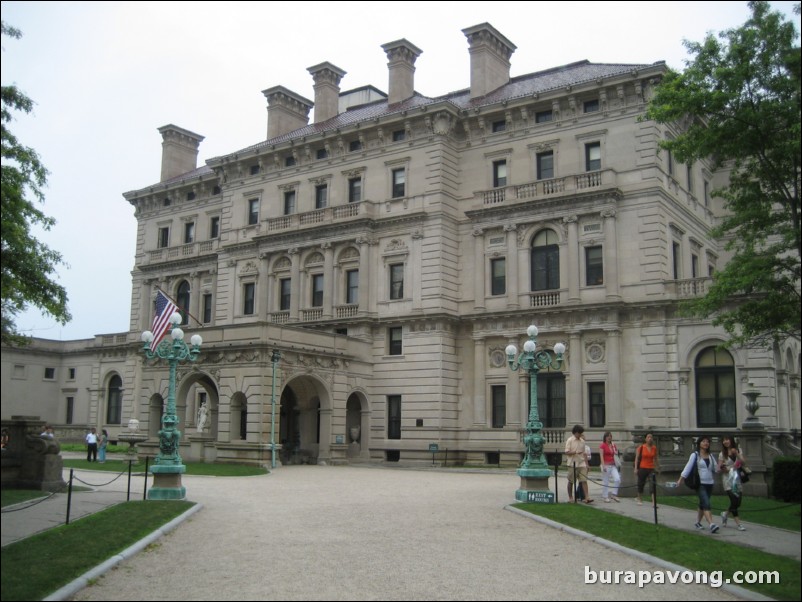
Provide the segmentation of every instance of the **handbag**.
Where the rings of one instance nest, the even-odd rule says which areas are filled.
[[[742,467],[738,469],[738,474],[740,479],[742,483],[747,483],[750,479],[751,469],[746,467]]]
[[[619,454],[617,448],[614,448],[614,452],[613,456],[614,462],[615,467],[620,470],[622,465],[622,462]]]
[[[689,474],[685,479],[684,482],[686,486],[693,490],[699,490],[700,482],[697,463],[698,463],[698,455],[694,451],[694,460],[693,465]]]

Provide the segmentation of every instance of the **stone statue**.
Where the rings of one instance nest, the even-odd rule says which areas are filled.
[[[196,426],[198,434],[203,430],[206,425],[208,419],[208,415],[207,402],[203,401],[201,404],[199,408],[198,407]]]

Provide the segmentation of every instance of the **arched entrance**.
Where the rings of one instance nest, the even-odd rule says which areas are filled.
[[[312,376],[303,376],[290,380],[281,392],[279,418],[279,441],[282,446],[280,457],[283,464],[314,464],[329,457],[330,421],[330,401],[328,393],[323,384]]]

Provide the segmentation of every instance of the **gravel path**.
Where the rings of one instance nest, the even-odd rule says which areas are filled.
[[[507,600],[519,599],[712,600],[738,600],[727,592],[700,585],[589,585],[585,585],[585,564],[593,570],[659,570],[654,565],[544,525],[503,509],[512,502],[520,479],[513,473],[464,473],[358,467],[301,466],[280,468],[269,476],[240,478],[184,477],[189,499],[203,503],[204,508],[158,543],[124,563],[75,596],[75,600]]]

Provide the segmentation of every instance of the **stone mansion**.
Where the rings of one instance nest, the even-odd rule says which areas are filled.
[[[264,140],[196,165],[202,136],[172,124],[162,127],[161,180],[123,194],[138,220],[129,331],[66,343],[35,338],[29,348],[2,349],[2,417],[36,414],[77,438],[90,426],[109,429],[113,440],[133,417],[152,438],[141,449],[154,449],[169,380],[166,362],[144,360],[138,335],[152,324],[156,290],[165,291],[184,311],[186,334],[201,334],[204,342],[197,363],[178,366],[177,403],[185,460],[268,462],[274,442],[283,462],[432,461],[431,443],[452,462],[517,464],[523,450],[521,431],[529,413],[529,375],[510,370],[503,349],[512,342],[520,349],[530,323],[539,326],[538,348],[549,351],[561,341],[567,349],[561,370],[541,371],[537,384],[537,406],[552,450],[560,448],[573,423],[582,423],[595,441],[608,429],[623,442],[633,430],[648,428],[719,433],[737,430],[747,416],[743,391],[750,385],[760,390],[758,417],[774,432],[800,428],[800,347],[794,341],[769,349],[721,349],[726,334],[706,321],[681,316],[680,302],[705,293],[711,274],[728,260],[727,252],[709,233],[722,213],[722,200],[711,194],[728,176],[708,163],[680,164],[658,145],[676,130],[642,119],[649,99],[666,70],[666,64],[600,64],[583,61],[511,78],[510,61],[517,46],[486,22],[464,30],[470,55],[469,88],[432,98],[414,90],[415,60],[423,51],[405,39],[383,44],[389,71],[387,93],[374,86],[342,91],[346,70],[327,62],[310,67],[314,100],[279,85],[265,90],[268,124]],[[207,426],[196,429],[197,407],[206,402]]]

